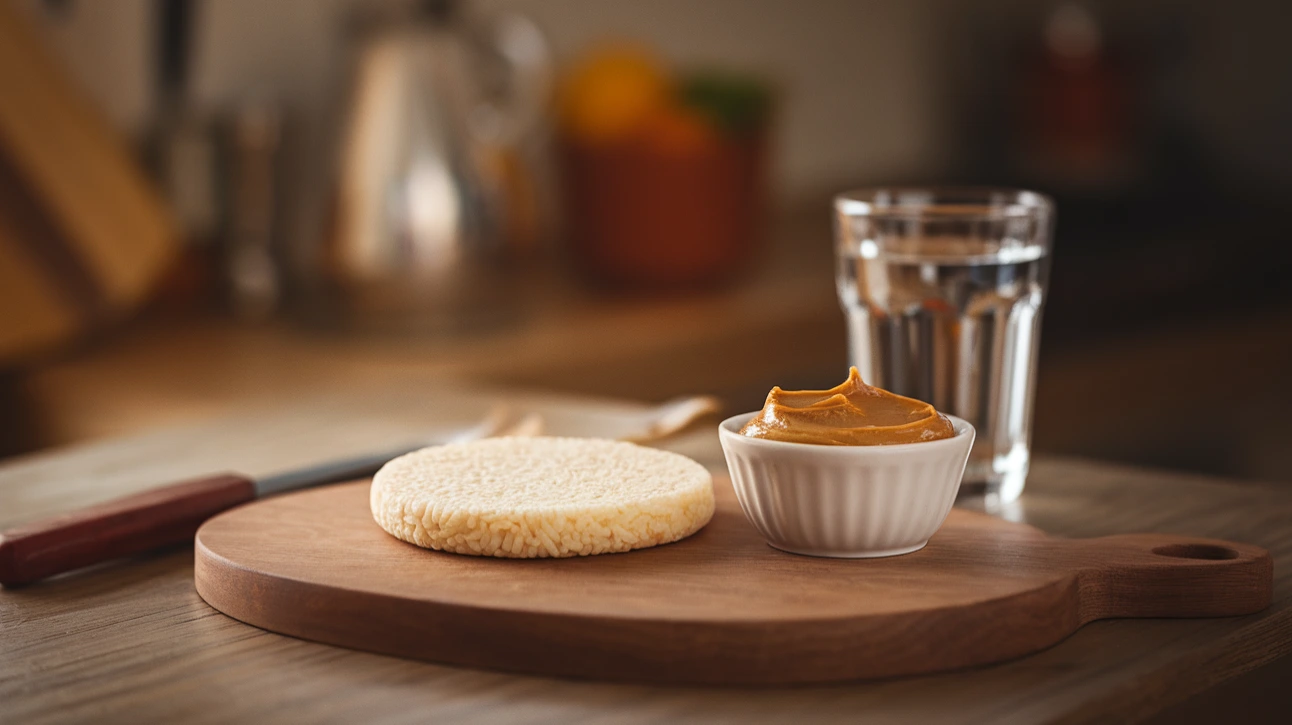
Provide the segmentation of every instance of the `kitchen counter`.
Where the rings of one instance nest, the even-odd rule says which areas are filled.
[[[739,689],[653,687],[559,680],[453,668],[345,650],[264,632],[228,618],[206,605],[193,589],[191,548],[109,564],[25,588],[0,591],[0,722],[360,722],[521,721],[637,723],[662,721],[1063,722],[1143,720],[1156,717],[1201,722],[1227,714],[1261,721],[1288,706],[1286,687],[1264,686],[1285,680],[1292,647],[1292,495],[1271,486],[1105,465],[1074,459],[1044,458],[1036,463],[1024,498],[1002,514],[1068,537],[1154,531],[1233,539],[1267,547],[1275,558],[1274,604],[1265,612],[1241,618],[1201,620],[1122,620],[1095,622],[1049,650],[1001,665],[934,676],[822,687]],[[396,371],[380,383],[290,404],[277,403],[206,420],[14,459],[0,465],[0,528],[194,475],[228,468],[259,476],[319,459],[383,447],[444,427],[471,423],[490,400],[507,397],[554,419],[564,416],[611,415],[638,407],[631,402],[509,392],[442,379],[409,397]],[[715,433],[707,426],[668,444],[717,470],[723,465]]]
[[[522,385],[581,394],[651,400],[696,393],[717,394],[733,411],[758,408],[770,387],[823,388],[837,383],[846,371],[845,323],[834,293],[830,220],[823,208],[777,216],[760,258],[727,286],[702,292],[644,295],[592,289],[554,273],[531,280],[524,317],[514,326],[453,337],[402,337],[328,332],[285,323],[241,324],[218,316],[168,312],[136,321],[95,342],[0,377],[0,450],[5,449],[5,428],[13,431],[12,451],[76,443],[254,411],[345,388],[398,378],[413,391],[448,376],[488,385]],[[1079,284],[1057,285],[1047,312],[1036,391],[1035,446],[1039,451],[1208,471],[1243,479],[1286,480],[1292,461],[1286,442],[1292,426],[1279,412],[1291,405],[1292,307],[1280,305],[1165,323],[1101,338],[1103,317],[1083,337],[1061,324],[1085,303]],[[1189,391],[1201,383],[1207,387],[1219,426],[1197,426]],[[1092,404],[1091,390],[1111,399],[1134,399],[1109,417],[1106,406]]]

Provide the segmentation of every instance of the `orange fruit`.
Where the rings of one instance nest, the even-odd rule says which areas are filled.
[[[668,76],[655,57],[646,49],[630,44],[605,45],[592,51],[571,68],[560,88],[558,107],[562,128],[576,139],[591,143],[603,143],[622,139],[628,136],[657,110],[669,106],[672,93]]]

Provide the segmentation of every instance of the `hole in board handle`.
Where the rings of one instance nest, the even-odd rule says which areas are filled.
[[[1157,547],[1152,549],[1152,553],[1162,556],[1177,558],[1205,560],[1229,560],[1238,558],[1238,551],[1222,546],[1203,544],[1171,544]]]

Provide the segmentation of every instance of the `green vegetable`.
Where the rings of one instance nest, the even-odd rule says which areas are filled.
[[[678,87],[679,99],[682,104],[704,115],[722,132],[733,135],[748,135],[761,129],[765,124],[771,108],[771,91],[767,84],[760,79],[748,76],[723,72],[707,71],[685,75]]]

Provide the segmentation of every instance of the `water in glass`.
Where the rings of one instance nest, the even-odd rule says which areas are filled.
[[[864,242],[840,250],[838,289],[849,323],[850,357],[867,382],[932,403],[939,410],[962,417],[977,427],[977,437],[964,478],[961,496],[985,495],[1002,502],[1013,501],[1021,493],[1028,470],[1033,391],[1038,336],[1049,260],[1045,244],[1009,244],[943,237],[881,246]]]

